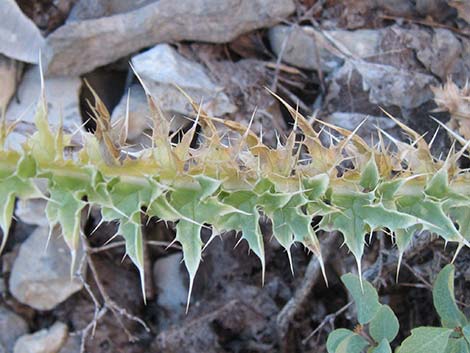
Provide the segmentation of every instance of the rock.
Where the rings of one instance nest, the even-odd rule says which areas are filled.
[[[41,0],[37,1],[25,0],[15,0],[25,15],[32,20],[45,36],[64,23],[72,6],[76,0]]]
[[[17,257],[13,265],[9,284],[11,293],[17,300],[38,310],[50,310],[73,294],[81,289],[83,285],[77,278],[71,279],[70,274],[71,259],[70,252],[62,237],[59,237],[56,231],[54,231],[46,248],[49,232],[47,227],[38,227],[21,246]],[[79,253],[77,256],[77,263],[79,263],[82,255]]]
[[[65,343],[60,350],[59,353],[80,353],[81,345],[81,340],[79,335],[78,334],[76,335],[69,335]]]
[[[182,267],[182,253],[174,253],[174,254],[160,258],[155,263],[153,268],[154,282],[157,288],[158,294],[157,304],[164,309],[164,313],[170,323],[176,322],[177,319],[184,315],[188,292],[187,283]]]
[[[12,352],[15,343],[18,338],[28,332],[28,326],[25,320],[15,313],[5,308],[0,306],[0,347],[2,346],[4,347],[4,352]],[[0,348],[0,353],[3,350]]]
[[[15,60],[11,59],[0,54],[0,80],[2,85],[0,93],[0,116],[7,107],[10,100],[16,91],[17,79],[19,73],[18,70],[18,66]]]
[[[415,6],[417,11],[422,17],[431,16],[439,22],[444,22],[446,18],[447,18],[453,15],[453,9],[449,5],[447,0],[417,0]]]
[[[15,215],[23,222],[29,224],[45,227],[49,227],[49,222],[46,216],[45,210],[46,210],[47,201],[43,199],[19,199],[16,206]]]
[[[401,70],[389,65],[384,65],[360,61],[350,60],[330,78],[330,84],[326,101],[330,106],[328,110],[332,109],[336,110],[369,113],[368,107],[387,106],[397,106],[403,108],[416,108],[433,97],[430,87],[436,85],[437,81],[433,76],[406,70]],[[339,102],[340,106],[335,104],[343,98],[348,99],[350,103],[344,102]],[[366,97],[363,96],[367,93]]]
[[[329,115],[325,120],[333,125],[347,129],[351,131],[355,130],[364,120],[366,120],[359,129],[357,133],[370,145],[372,142],[377,143],[378,139],[378,127],[390,133],[393,136],[397,134],[392,130],[397,127],[396,123],[392,120],[386,117],[370,116],[366,114],[343,112],[335,112]]]
[[[48,103],[48,119],[51,125],[58,126],[60,121],[60,116],[63,116],[63,127],[68,131],[72,131],[77,129],[82,124],[79,105],[79,95],[82,83],[79,77],[55,77],[45,79],[46,99]],[[36,107],[36,103],[40,97],[40,92],[41,88],[39,66],[34,66],[27,70],[20,84],[17,94],[19,101],[12,101],[9,106],[6,115],[7,119],[14,121],[20,118],[26,122],[34,122],[34,118]]]
[[[286,41],[282,58],[285,62],[302,68],[314,70],[320,69],[324,71],[329,72],[340,66],[342,62],[341,53],[324,37],[326,36],[332,39],[355,58],[364,59],[375,56],[379,53],[379,45],[382,35],[382,31],[378,30],[357,30],[353,31],[337,30],[325,31],[325,36],[319,32],[308,26],[298,27],[291,27],[283,25],[279,25],[270,29],[268,34],[271,47],[276,55],[280,55],[284,41]]]
[[[201,352],[212,353],[221,353],[232,351],[224,349],[230,339],[241,336],[247,339],[243,341],[239,341],[240,347],[240,351],[249,351],[249,341],[248,336],[254,338],[267,324],[267,320],[263,312],[257,307],[251,305],[244,301],[233,299],[204,315],[200,315],[195,319],[160,333],[153,344],[152,349],[157,352],[161,352],[174,353],[178,352],[195,353]]]
[[[455,35],[450,31],[446,29],[435,29],[434,32],[431,43],[423,49],[418,51],[416,55],[419,61],[430,71],[444,81],[450,76],[453,76],[453,74],[458,73],[459,69],[458,65],[462,54],[462,45]],[[468,60],[467,56],[464,60]],[[469,73],[468,71],[466,77]]]
[[[14,353],[58,353],[66,341],[68,334],[68,327],[63,323],[57,322],[48,329],[44,329],[28,335],[25,335],[19,338],[14,347]]]
[[[48,73],[52,75],[76,75],[88,72],[95,68],[112,62],[119,58],[149,46],[164,42],[175,42],[185,40],[218,43],[228,42],[242,34],[259,28],[271,26],[286,17],[296,9],[293,0],[229,0],[221,2],[217,0],[187,0],[183,1],[161,0],[130,12],[112,16],[78,22],[67,23],[48,36],[43,60]]]
[[[197,102],[203,102],[202,107],[209,115],[219,116],[228,113],[232,113],[236,111],[236,107],[231,103],[225,93],[222,92],[222,87],[218,87],[210,78],[203,67],[199,64],[186,59],[168,44],[159,44],[153,48],[132,58],[132,62],[136,71],[143,80],[153,96],[163,111],[172,112],[183,114],[188,114],[194,112],[186,97],[177,90],[174,85],[178,85],[182,89]]]
[[[407,0],[375,0],[375,5],[380,9],[384,11],[388,14],[395,16],[411,17],[414,13],[414,9],[411,1]]]
[[[282,60],[287,63],[302,68],[312,70],[320,69],[327,72],[331,71],[340,66],[342,60],[329,52],[326,48],[327,43],[318,32],[311,27],[306,26],[300,27],[291,27],[283,25],[272,27],[268,32],[269,42],[274,53],[278,56],[282,53]]]
[[[14,0],[4,0],[0,2],[0,23],[2,24],[0,32],[0,53],[17,60],[32,63],[37,63],[39,59],[39,54],[45,45],[45,41],[39,30],[31,20],[25,16]]]
[[[131,11],[145,6],[156,1],[157,0],[140,0],[131,2],[127,0],[79,0],[73,7],[66,22],[81,21],[81,20],[94,19],[114,15]]]

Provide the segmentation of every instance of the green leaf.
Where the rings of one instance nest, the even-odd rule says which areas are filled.
[[[321,197],[325,194],[327,190],[329,185],[330,179],[328,175],[324,173],[312,177],[303,179],[303,186],[305,190],[304,193],[307,198],[311,201],[315,201]]]
[[[370,159],[367,163],[362,171],[360,180],[360,184],[364,189],[369,191],[375,189],[379,181],[380,175],[379,176],[379,171],[375,161],[375,157],[372,155]]]
[[[451,218],[455,220],[459,227],[459,233],[468,241],[470,241],[470,206],[459,205],[458,207],[454,207],[449,210],[449,215],[450,213]]]
[[[13,175],[0,180],[0,228],[3,234],[2,241],[0,245],[0,253],[1,253],[7,241],[13,215],[15,202],[15,197],[28,198],[37,198],[42,196],[31,180],[25,180],[15,175]]]
[[[396,231],[398,229],[403,229],[408,228],[415,224],[419,222],[418,218],[392,209],[388,209],[383,206],[385,205],[381,204],[367,205],[362,208],[361,213],[365,222],[373,229],[379,229],[388,228],[392,231]]]
[[[397,318],[392,309],[387,305],[382,305],[375,317],[371,321],[369,327],[369,332],[371,336],[376,342],[380,342],[383,340],[390,342],[395,338],[398,333],[399,327],[399,323]]]
[[[446,349],[444,353],[470,353],[470,346],[466,339],[462,337],[457,339],[452,337],[448,339],[448,343]]]
[[[462,332],[467,341],[470,343],[470,324],[468,324],[463,327]]]
[[[146,302],[145,289],[144,257],[143,238],[141,220],[141,213],[139,209],[130,216],[128,220],[121,218],[118,233],[125,239],[126,249],[126,253],[138,269],[139,271],[143,298]]]
[[[454,290],[454,266],[451,264],[447,264],[440,272],[437,277],[433,287],[433,299],[434,305],[441,319],[442,326],[452,328],[465,326],[468,323],[465,317],[458,307],[455,301]]]
[[[361,280],[362,276],[361,260],[364,250],[365,235],[369,232],[363,217],[363,207],[370,204],[373,197],[373,193],[348,193],[346,194],[333,194],[332,199],[332,203],[343,210],[336,212],[324,216],[320,222],[319,227],[326,231],[338,230],[342,233],[346,244],[355,257],[358,268],[358,272]]]
[[[246,240],[251,250],[257,255],[261,262],[263,282],[264,282],[265,264],[265,260],[263,236],[259,224],[259,213],[257,209],[258,201],[258,195],[252,191],[244,190],[232,192],[222,199],[222,202],[244,212],[245,213],[236,212],[230,213],[218,219],[214,224],[218,230],[236,230],[242,232],[242,239]]]
[[[447,241],[455,241],[459,242],[462,241],[462,237],[459,232],[455,227],[452,220],[445,214],[440,203],[436,201],[426,200],[419,196],[404,196],[399,199],[397,203],[398,211],[406,213],[417,217],[422,224],[423,228],[439,235]]]
[[[367,281],[362,281],[362,287],[358,276],[351,274],[346,274],[341,277],[341,279],[352,296],[356,305],[358,316],[358,322],[362,325],[369,323],[377,314],[382,306],[379,301],[377,292],[373,286]]]
[[[370,352],[371,353],[392,353],[392,351],[388,340],[384,338],[384,339],[381,340],[378,346],[373,348]]]
[[[57,224],[60,225],[64,239],[70,250],[72,259],[71,264],[71,272],[75,266],[76,255],[80,245],[80,230],[81,210],[85,207],[86,203],[82,201],[83,192],[73,192],[55,185],[50,187],[49,192],[50,193],[49,200],[46,207],[46,215],[51,225],[51,227]]]
[[[419,327],[411,331],[411,336],[405,339],[400,347],[397,351],[397,353],[441,353],[445,351],[449,338],[453,331],[453,330],[448,328],[426,327]]]
[[[443,168],[433,175],[431,179],[426,186],[425,191],[427,195],[440,199],[444,198],[448,193],[449,189],[448,174],[446,169]]]
[[[364,348],[367,347],[368,343],[364,338],[357,334],[349,330],[345,329],[338,329],[330,333],[327,340],[327,349],[328,353],[359,353],[363,352]]]

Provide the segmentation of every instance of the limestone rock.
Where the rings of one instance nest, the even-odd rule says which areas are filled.
[[[132,58],[132,62],[136,71],[143,80],[153,96],[163,111],[187,114],[194,112],[186,97],[177,90],[174,85],[178,85],[182,89],[197,102],[203,102],[202,106],[208,114],[218,116],[228,113],[232,113],[236,111],[236,107],[230,102],[226,94],[222,92],[222,87],[218,87],[210,78],[202,66],[185,58],[168,44],[159,44],[153,48]]]
[[[39,30],[35,25],[21,10],[14,0],[4,0],[0,2],[0,21],[1,25],[0,34],[0,53],[15,59],[31,63],[37,63],[39,58],[39,54],[44,46],[45,41]]]
[[[122,0],[79,0],[73,7],[67,19],[67,22],[77,21],[90,19],[94,19],[102,17],[110,16],[131,11],[149,4],[157,0],[138,0],[134,1]]]
[[[0,306],[0,347],[4,347],[4,352],[12,352],[16,340],[21,336],[28,332],[28,326],[24,319],[15,313],[5,308]],[[0,352],[2,352],[2,348],[0,348]]]
[[[72,130],[81,125],[81,119],[79,107],[79,94],[82,82],[79,77],[55,77],[45,79],[46,100],[48,101],[48,119],[51,125],[58,126],[61,114],[63,118],[63,125],[65,129]],[[40,90],[41,88],[39,66],[34,66],[27,70],[18,89],[18,96],[19,102],[13,101],[8,108],[7,113],[7,119],[16,120],[21,117],[21,121],[33,122],[35,113],[36,103],[40,97]]]
[[[308,26],[298,27],[291,27],[283,25],[279,25],[270,29],[269,34],[269,38],[272,49],[277,56],[281,55],[283,45],[285,45],[282,60],[285,62],[302,68],[315,70],[320,69],[327,72],[331,71],[340,66],[342,62],[341,53],[328,39],[332,39],[345,53],[359,59],[366,59],[374,56],[379,53],[379,45],[382,35],[382,31],[364,29],[352,31],[340,30],[325,31],[323,35],[319,32]]]
[[[78,279],[71,279],[70,274],[71,259],[70,252],[62,237],[58,236],[57,232],[53,232],[46,250],[49,231],[47,227],[38,227],[21,246],[17,257],[13,265],[10,280],[10,291],[17,300],[38,310],[50,310],[73,294],[81,289],[83,285]],[[81,254],[77,254],[77,263],[81,258]]]
[[[48,329],[44,329],[29,335],[25,335],[19,338],[14,347],[14,353],[58,353],[66,341],[68,334],[68,327],[63,323],[57,322]]]
[[[361,61],[350,60],[346,63],[330,77],[330,83],[326,102],[337,109],[334,110],[368,113],[371,111],[367,108],[377,108],[377,106],[397,106],[403,108],[409,109],[418,107],[433,97],[430,87],[436,85],[437,81],[433,76],[422,73],[414,72],[402,69],[398,69],[392,66],[372,63]],[[349,102],[338,102],[342,100],[349,100]],[[373,112],[379,109],[372,109]]]
[[[174,322],[184,314],[188,290],[185,284],[186,282],[183,271],[181,267],[182,256],[180,252],[160,258],[156,261],[153,268],[154,282],[156,284],[158,292],[158,297],[157,304],[165,310],[164,312],[170,317],[167,318],[170,323]]]
[[[173,42],[185,40],[217,43],[228,42],[242,34],[258,28],[270,26],[277,23],[295,10],[295,6],[293,0],[229,0],[225,1],[211,0],[161,0],[132,11],[111,16],[77,22],[67,23],[48,36],[44,56],[46,71],[52,75],[76,75],[88,72],[95,68],[112,62],[119,58],[146,47],[165,42]]]
[[[1,84],[0,97],[0,116],[4,110],[6,111],[7,106],[15,92],[16,88],[17,79],[18,71],[18,66],[15,60],[11,59],[0,54],[0,80]]]

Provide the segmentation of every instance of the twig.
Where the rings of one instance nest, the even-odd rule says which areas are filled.
[[[294,295],[286,304],[277,316],[277,329],[281,342],[282,351],[290,351],[287,346],[285,340],[289,331],[289,328],[296,314],[303,309],[306,301],[322,272],[320,264],[316,257],[312,257],[307,267],[302,284],[300,286],[296,291]],[[336,240],[336,237],[334,233],[330,233],[327,240],[322,246],[322,254],[323,258],[328,259],[331,251]]]
[[[318,326],[303,340],[302,339],[302,344],[304,345],[318,332],[327,324],[330,323],[331,326],[334,320],[335,320],[337,316],[341,315],[344,312],[351,306],[353,302],[351,301],[335,312],[326,316]]]

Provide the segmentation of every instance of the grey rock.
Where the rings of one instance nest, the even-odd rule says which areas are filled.
[[[388,118],[384,117],[370,116],[366,114],[343,112],[335,112],[327,116],[325,120],[333,125],[347,129],[351,131],[355,130],[361,123],[363,123],[357,133],[367,142],[371,144],[372,142],[377,143],[378,139],[378,132],[377,128],[381,128],[389,133],[393,136],[396,132],[395,129],[397,126],[395,122]]]
[[[452,32],[446,29],[435,29],[432,39],[432,43],[421,50],[417,51],[417,58],[427,69],[444,81],[451,75],[456,73],[457,66],[461,60],[462,46],[460,42]],[[468,58],[463,58],[463,60],[467,60]]]
[[[412,2],[408,0],[375,0],[375,5],[379,8],[391,15],[398,16],[412,17],[414,13],[414,10]]]
[[[157,288],[158,294],[157,304],[165,310],[169,317],[167,318],[169,322],[173,322],[178,319],[181,315],[184,315],[188,291],[186,284],[185,286],[186,280],[181,265],[182,257],[182,253],[177,253],[158,259],[155,263],[153,268],[154,282]]]
[[[399,69],[389,65],[384,65],[360,61],[350,60],[343,65],[330,79],[330,86],[326,101],[333,101],[345,90],[349,91],[344,96],[350,95],[353,102],[359,105],[359,101],[354,102],[356,96],[360,96],[364,93],[368,93],[368,104],[376,106],[396,106],[404,108],[416,108],[433,97],[430,87],[437,84],[437,80],[433,76],[411,71]],[[359,75],[360,80],[352,85],[354,73]],[[359,112],[366,112],[363,108]]]
[[[17,300],[38,310],[50,310],[73,294],[81,289],[83,285],[77,278],[71,278],[71,259],[70,252],[63,238],[54,231],[46,248],[49,232],[48,227],[38,227],[21,246],[17,257],[13,265],[10,280],[10,291]],[[79,263],[82,255],[80,252],[77,256],[77,262]]]
[[[327,72],[331,71],[341,65],[341,59],[329,52],[326,48],[328,44],[317,31],[312,28],[307,26],[301,27],[293,27],[282,25],[271,28],[268,33],[269,41],[272,49],[277,56],[282,55],[282,60],[287,63],[301,68],[313,70],[320,69]]]
[[[67,21],[68,22],[99,18],[127,12],[140,8],[156,1],[157,0],[136,0],[132,1],[124,0],[79,0],[73,7],[69,14]]]
[[[39,59],[39,55],[45,44],[45,41],[39,30],[29,18],[23,14],[17,3],[13,0],[4,0],[0,2],[0,53],[17,60],[32,63],[37,63]]]
[[[5,352],[12,352],[15,343],[18,338],[28,332],[28,326],[25,320],[15,313],[3,307],[0,307],[0,346],[3,346]],[[0,353],[3,350],[0,348]]]
[[[208,114],[218,116],[228,113],[232,113],[236,111],[236,107],[230,102],[226,94],[222,92],[222,87],[217,86],[210,78],[202,65],[191,61],[185,58],[168,44],[159,44],[153,48],[132,58],[132,62],[136,71],[143,80],[153,96],[163,111],[185,114],[190,114],[193,110],[186,97],[178,91],[174,85],[178,85],[182,89],[197,102],[203,102],[202,107]]]
[[[161,0],[138,9],[121,14],[78,22],[67,23],[48,36],[46,48],[44,52],[44,62],[48,73],[52,75],[66,74],[71,75],[83,74],[138,50],[159,43],[186,40],[218,43],[227,42],[242,34],[258,28],[267,27],[277,23],[296,9],[293,0],[229,0],[225,1],[211,0],[187,0],[181,1]]]
[[[79,335],[69,335],[65,343],[60,350],[59,353],[80,353],[81,345],[81,340]]]
[[[15,214],[22,222],[29,224],[41,226],[48,227],[49,223],[47,219],[45,211],[46,209],[47,201],[43,199],[20,199],[17,203]]]
[[[0,80],[1,84],[0,97],[0,116],[5,109],[5,112],[10,100],[15,92],[16,88],[18,74],[18,66],[15,60],[11,59],[0,54]]]
[[[67,324],[57,322],[48,329],[44,329],[28,335],[25,335],[19,338],[14,347],[14,353],[58,353],[67,340],[68,332]]]
[[[79,77],[55,77],[45,79],[45,93],[48,104],[48,119],[51,125],[58,126],[62,114],[63,122],[63,127],[68,130],[73,130],[82,123],[80,114],[79,103],[79,95],[82,83]],[[21,121],[33,122],[35,113],[36,103],[40,97],[41,89],[39,66],[34,66],[26,71],[18,89],[18,96],[19,102],[12,101],[7,110],[7,119],[15,120],[21,117]]]
[[[273,27],[269,31],[269,38],[272,49],[278,57],[283,50],[282,60],[287,63],[306,69],[319,69],[328,72],[340,66],[343,55],[341,51],[358,59],[366,59],[374,56],[379,53],[379,45],[382,35],[382,31],[378,30],[357,30],[353,31],[339,30],[326,31],[322,34],[311,27],[307,26],[299,27],[293,27],[282,25]],[[333,42],[340,48],[334,47]]]

